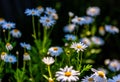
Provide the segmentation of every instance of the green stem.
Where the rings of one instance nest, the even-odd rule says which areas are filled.
[[[32,82],[34,82],[33,76],[32,73],[31,65],[31,61],[29,61],[29,65],[30,77],[32,78]]]
[[[50,65],[48,65],[48,69],[49,77],[52,78],[51,70],[50,69]]]
[[[8,30],[8,42],[9,42],[11,38],[10,34],[10,30]]]
[[[39,39],[41,35],[40,30],[40,23],[38,21],[38,37]]]
[[[36,35],[35,26],[34,16],[32,16],[32,20],[33,30],[33,35],[34,39],[36,39]]]
[[[80,61],[80,68],[79,66],[80,69],[78,70],[81,70],[82,64],[82,51],[81,53],[80,56],[81,54]]]
[[[44,26],[43,31],[44,29],[43,41],[42,50],[43,48],[43,54],[45,51],[45,46],[47,38],[47,30]]]

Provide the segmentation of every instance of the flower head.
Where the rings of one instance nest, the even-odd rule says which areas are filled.
[[[104,44],[104,40],[101,38],[97,36],[92,36],[94,37],[91,37],[92,42],[97,45],[103,45]]]
[[[21,41],[20,46],[28,50],[31,50],[31,45],[24,42],[22,42]]]
[[[85,37],[83,38],[81,38],[80,41],[81,42],[89,46],[91,45],[91,40],[90,42],[89,38]]]
[[[78,38],[74,35],[70,34],[66,34],[65,37],[65,39],[69,41],[73,41],[77,39]]]
[[[84,24],[90,24],[94,22],[94,19],[92,17],[88,16],[84,16],[83,19],[84,17]]]
[[[29,16],[39,16],[40,14],[40,12],[36,9],[26,9],[25,12],[26,15]]]
[[[6,43],[6,45],[5,46],[8,51],[13,49],[13,47],[10,43]]]
[[[113,76],[112,79],[108,79],[108,82],[120,82],[120,73],[119,75]]]
[[[36,9],[38,10],[39,14],[43,13],[44,9],[42,6],[38,6]]]
[[[69,32],[70,33],[74,31],[75,30],[75,26],[77,25],[74,24],[68,24],[70,25],[66,25],[63,30],[65,31],[63,32]]]
[[[96,16],[100,14],[100,8],[98,7],[89,7],[86,12],[88,14],[86,15],[92,16]]]
[[[10,31],[11,28],[15,28],[15,23],[11,22],[6,22],[2,24],[2,28],[5,29],[9,29]]]
[[[6,52],[2,52],[1,55],[1,59],[4,60],[6,59],[4,58],[8,55],[7,54]]]
[[[49,28],[49,27],[54,25],[55,24],[55,20],[50,16],[45,16],[47,15],[40,17],[40,21],[39,19],[40,23],[42,23],[42,25]]]
[[[68,12],[69,17],[73,17],[74,15],[74,13],[72,12]]]
[[[2,18],[0,18],[0,24],[1,26],[4,22],[5,24],[5,20]]]
[[[99,34],[104,35],[105,34],[105,30],[103,26],[100,26],[99,29]]]
[[[23,60],[28,61],[26,60],[31,60],[30,56],[26,51],[23,55]]]
[[[48,53],[52,56],[59,56],[63,51],[64,50],[60,47],[56,46],[57,47],[50,47],[48,51]]]
[[[47,65],[50,65],[54,63],[55,59],[54,61],[53,57],[45,57],[41,60]]]
[[[20,38],[22,34],[21,33],[18,29],[14,29],[10,31],[10,33],[13,37],[18,38]]]
[[[53,15],[51,14],[56,13],[56,10],[50,7],[46,7],[45,13],[48,15]]]
[[[88,46],[85,44],[81,42],[77,43],[75,42],[73,42],[70,48],[74,48],[77,52],[82,51],[84,51]]]
[[[119,29],[115,26],[109,25],[105,25],[105,30],[108,32],[112,34],[119,33]]]
[[[81,82],[94,82],[94,78],[90,76],[85,76],[82,80]]]
[[[79,80],[79,77],[78,76],[80,75],[79,71],[75,71],[73,68],[73,66],[68,67],[67,65],[66,67],[62,68],[60,68],[60,71],[57,71],[55,76],[57,77],[57,81],[64,82],[68,82],[66,81],[71,82],[75,82]]]
[[[72,23],[80,25],[83,25],[85,23],[85,19],[82,17],[75,16],[72,20]]]
[[[17,60],[15,56],[10,54],[11,55],[8,55],[6,56],[4,61],[6,62],[13,63],[17,62]]]

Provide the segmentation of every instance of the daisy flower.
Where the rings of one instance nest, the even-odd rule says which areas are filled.
[[[84,24],[90,24],[94,22],[94,19],[92,17],[88,16],[84,16],[83,19],[84,17]]]
[[[68,12],[69,17],[73,17],[74,15],[74,13],[72,12]]]
[[[10,54],[11,55],[8,55],[6,56],[4,61],[6,62],[13,63],[17,62],[17,60],[15,56]]]
[[[42,6],[38,6],[36,9],[38,10],[39,14],[42,14],[44,12],[44,8]]]
[[[50,7],[46,7],[45,14],[49,15],[53,15],[51,14],[56,13],[56,10]]]
[[[63,29],[64,32],[69,32],[70,33],[74,31],[75,30],[75,26],[77,25],[73,24],[68,24],[70,25],[66,25]]]
[[[108,79],[108,82],[120,82],[120,74],[118,75],[117,75],[113,77],[111,78],[113,79]]]
[[[31,60],[30,56],[26,51],[23,55],[23,60],[28,61],[26,60]]]
[[[39,22],[42,23],[43,26],[48,27],[53,26],[55,23],[55,21],[52,17],[48,16],[45,15],[45,16],[40,17],[40,18]]]
[[[85,19],[82,17],[75,16],[71,21],[72,21],[72,23],[80,25],[83,25],[85,23]]]
[[[105,35],[105,30],[103,26],[100,26],[99,29],[99,34],[104,35]]]
[[[79,77],[78,76],[80,75],[79,71],[74,70],[73,67],[73,66],[68,67],[67,65],[66,67],[62,68],[60,68],[60,71],[57,71],[55,76],[57,77],[56,80],[62,82],[75,82],[79,80]]]
[[[89,46],[91,45],[91,40],[90,42],[89,38],[85,37],[83,38],[81,38],[80,41],[81,42]]]
[[[13,47],[10,43],[6,43],[6,45],[5,46],[8,51],[13,49]]]
[[[25,12],[26,15],[29,16],[39,16],[40,14],[40,12],[36,9],[26,9]]]
[[[90,76],[85,76],[82,80],[81,82],[94,82],[94,78]]]
[[[66,34],[65,37],[65,39],[69,41],[73,41],[77,39],[77,37],[75,35],[71,34]]]
[[[80,51],[84,51],[88,46],[85,44],[81,42],[78,43],[74,42],[73,42],[71,46],[70,47],[70,48],[74,48],[77,52],[78,53]]]
[[[107,77],[106,77],[104,72],[103,71],[99,71],[93,68],[91,70],[95,73],[90,76],[93,77],[95,81],[96,82],[107,82]]]
[[[120,71],[120,62],[117,60],[113,60],[109,62],[111,63],[108,64],[108,68],[112,71],[114,72],[119,71]]]
[[[4,60],[7,55],[7,53],[6,52],[2,52],[1,55],[1,59]]]
[[[47,65],[50,65],[54,63],[56,61],[52,58],[54,57],[45,57],[41,60]]]
[[[14,29],[10,31],[10,34],[15,38],[20,38],[22,34],[21,33],[18,29]]]
[[[57,47],[51,47],[48,49],[48,53],[52,56],[59,56],[63,51],[64,50],[60,47],[56,46]]]
[[[9,29],[10,31],[11,28],[15,28],[15,23],[11,22],[6,22],[2,24],[2,28],[5,29]]]
[[[115,26],[109,25],[105,25],[105,30],[110,33],[113,34],[119,33],[119,29]]]
[[[4,22],[5,24],[5,20],[2,18],[0,18],[0,24],[1,26]]]
[[[88,7],[87,12],[86,10],[87,15],[92,16],[96,16],[100,14],[100,8],[98,7]]]
[[[31,50],[31,45],[24,42],[22,42],[21,41],[20,46],[28,50]]]
[[[92,36],[94,37],[91,37],[92,42],[97,45],[103,45],[104,44],[104,40],[101,38],[97,36]]]

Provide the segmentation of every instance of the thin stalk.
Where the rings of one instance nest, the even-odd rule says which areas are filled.
[[[48,69],[49,77],[52,78],[51,70],[50,69],[50,65],[48,65]]]
[[[33,35],[34,39],[36,39],[36,35],[35,26],[34,16],[32,16],[32,20],[33,30]]]

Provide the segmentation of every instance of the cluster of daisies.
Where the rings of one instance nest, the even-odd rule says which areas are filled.
[[[91,46],[97,45],[98,46],[104,45],[105,41],[101,37],[97,36],[95,36],[95,32],[97,32],[98,31],[94,30],[91,29],[95,27],[89,28],[88,26],[93,24],[95,21],[95,17],[99,15],[100,13],[100,8],[98,7],[89,7],[86,12],[87,15],[86,16],[78,17],[80,16],[75,16],[74,13],[70,12],[68,13],[69,17],[69,24],[64,27],[63,30],[66,33],[64,38],[65,43],[65,47],[67,47],[75,51],[75,54],[77,54],[80,52],[84,52],[84,49],[85,51],[87,47],[93,48]],[[80,74],[81,74],[80,70],[74,69],[74,66],[64,65],[66,66],[62,68],[62,67],[57,71],[55,73],[56,80],[62,82],[74,82],[78,81],[85,82],[119,82],[120,80],[120,76],[119,74],[111,78],[107,78],[106,76],[106,72],[102,70],[97,70],[93,68],[91,69],[94,73],[89,76],[85,76],[84,78],[80,79]],[[4,38],[5,46],[4,44],[5,48],[1,50],[1,60],[8,63],[12,63],[19,62],[16,60],[18,60],[16,56],[12,55],[11,52],[14,48],[14,44],[12,44],[12,37],[15,38],[20,38],[22,34],[19,30],[15,28],[16,26],[16,24],[12,22],[8,22],[6,21],[2,18],[0,18],[0,29],[2,29]],[[28,16],[33,16],[31,17],[37,16],[39,19],[39,23],[43,25],[42,26],[48,29],[49,28],[55,25],[58,18],[58,16],[55,9],[48,7],[44,8],[40,6],[36,7],[38,8],[28,9],[26,9],[24,13]],[[46,64],[48,67],[49,76],[43,76],[50,82],[54,82],[54,77],[53,79],[51,72],[50,67],[54,62],[55,64],[55,59],[53,58],[56,58],[62,54],[63,55],[65,54],[65,52],[64,48],[59,46],[51,46],[46,53],[48,55],[44,57],[43,56],[42,62]],[[103,36],[108,33],[114,34],[119,33],[119,29],[115,26],[111,25],[106,25],[104,26],[100,26],[98,30],[99,34]],[[29,44],[25,42],[21,42],[19,46],[23,48],[23,60],[26,61],[32,60],[31,55],[30,57],[29,51],[32,50],[32,46]],[[115,72],[116,71],[120,71],[120,62],[116,60],[110,61],[111,60],[106,60],[105,63],[111,71]],[[76,33],[79,28],[83,26],[85,28],[83,32],[86,35],[83,35],[79,33],[80,35],[77,35],[78,33]],[[8,35],[7,36],[5,35],[6,31]],[[16,52],[17,56],[19,53],[20,52]],[[97,28],[96,26],[95,28]]]

